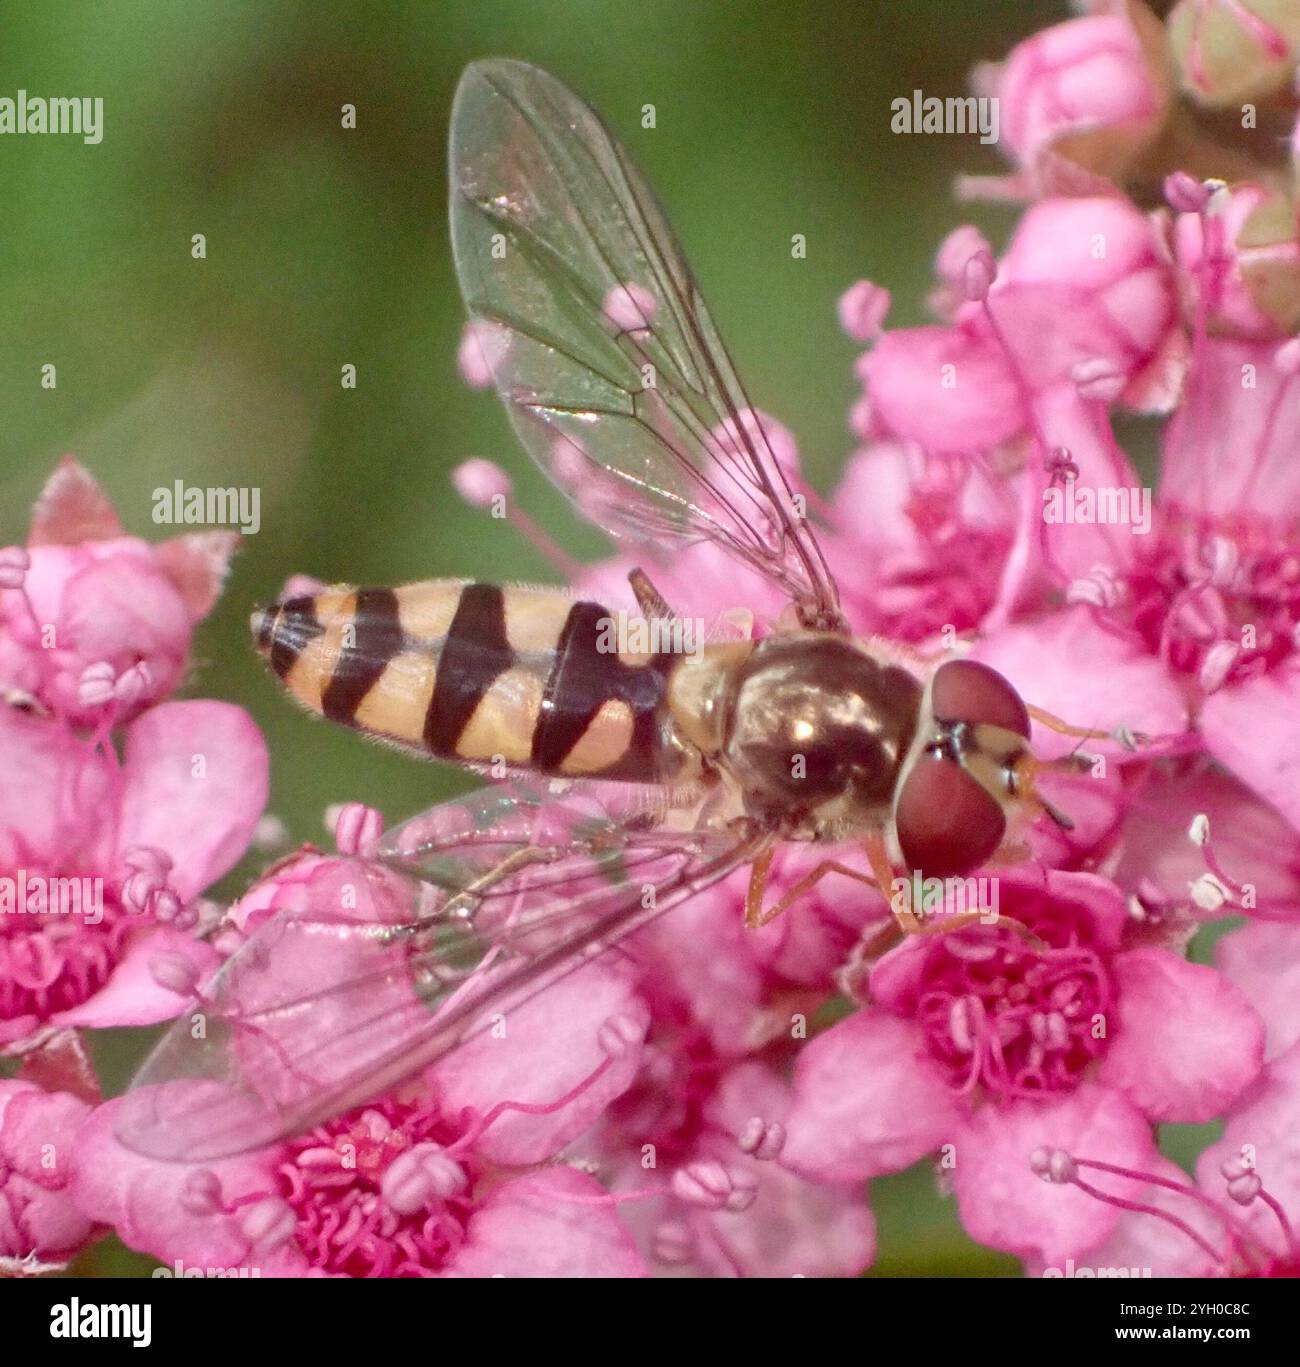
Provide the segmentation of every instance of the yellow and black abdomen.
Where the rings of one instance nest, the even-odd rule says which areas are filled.
[[[256,642],[293,697],[330,719],[446,760],[531,768],[546,774],[657,782],[680,778],[682,751],[672,737],[665,695],[673,658],[667,655],[628,656],[611,647],[613,614],[596,603],[579,601],[559,591],[436,580],[392,588],[332,588],[319,594],[288,599],[253,618]]]

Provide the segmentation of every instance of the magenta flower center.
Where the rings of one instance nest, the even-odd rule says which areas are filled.
[[[464,1242],[464,1231],[472,1206],[472,1182],[446,1197],[436,1197],[409,1214],[397,1211],[384,1197],[380,1185],[393,1164],[417,1145],[451,1146],[460,1135],[437,1110],[425,1103],[404,1103],[389,1098],[348,1114],[289,1144],[287,1155],[279,1170],[283,1196],[296,1215],[295,1243],[315,1267],[327,1272],[355,1277],[414,1277],[435,1275]]]
[[[1300,559],[1295,542],[1256,522],[1240,526],[1228,537],[1221,528],[1213,532],[1184,524],[1169,527],[1156,541],[1151,554],[1130,578],[1136,627],[1149,648],[1170,667],[1198,678],[1207,691],[1273,668],[1294,650],[1300,618]]]
[[[646,1063],[636,1083],[610,1106],[606,1121],[629,1147],[654,1144],[658,1163],[670,1167],[686,1161],[695,1151],[700,1135],[707,1129],[706,1107],[715,1092],[724,1064],[704,1032],[690,1024],[683,1014],[679,1033],[660,1034],[647,1054]],[[665,1014],[674,1009],[665,1006]]]
[[[42,1021],[59,1012],[79,1006],[100,991],[123,954],[133,924],[114,898],[104,895],[102,909],[95,908],[95,916],[60,910],[31,911],[33,894],[30,886],[26,887],[29,910],[0,915],[0,1043],[6,1038],[7,1029],[21,1034],[32,1024],[30,1017]],[[20,873],[5,871],[16,889],[24,886]],[[53,876],[40,875],[47,889],[53,886]],[[27,873],[28,885],[35,874]]]
[[[926,640],[948,625],[960,632],[977,628],[995,600],[998,586],[996,576],[970,574],[971,564],[1001,565],[1008,552],[1011,537],[1006,532],[972,524],[962,511],[962,477],[938,468],[915,486],[906,510],[920,541],[919,553],[882,568],[882,582],[875,587],[863,610],[871,629],[901,641]]]
[[[1105,1047],[1107,1020],[1113,994],[1105,956],[1092,944],[1084,911],[1059,903],[1032,922],[1032,929],[1047,945],[1041,949],[1005,925],[960,931],[939,936],[928,949],[918,996],[918,1014],[933,1056],[944,1066],[954,1089],[1012,1099],[1070,1092]]]

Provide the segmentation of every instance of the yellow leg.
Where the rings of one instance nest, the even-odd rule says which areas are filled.
[[[898,878],[893,869],[884,840],[879,833],[868,836],[865,842],[865,851],[877,885],[883,889],[899,928],[905,934],[917,933],[921,926],[920,920],[907,905],[896,905],[892,893]]]
[[[1099,731],[1095,729],[1073,726],[1047,710],[1031,705],[1027,705],[1028,714],[1047,728],[1060,734],[1085,739],[1114,741],[1126,750],[1134,751],[1141,745],[1148,743],[1149,737],[1121,727],[1111,731]]]
[[[877,635],[871,635],[865,638],[867,644],[872,648],[904,665],[911,665],[927,673],[937,665],[954,656],[955,650],[947,649],[931,652],[921,651],[908,644]]]
[[[835,873],[870,886],[884,895],[894,916],[894,923],[877,932],[867,941],[860,944],[855,959],[873,958],[898,944],[905,935],[934,935],[961,929],[977,924],[989,924],[986,911],[978,909],[928,923],[905,904],[896,904],[892,892],[896,879],[882,838],[872,835],[865,841],[865,850],[871,870],[869,874],[835,860],[822,861],[797,881],[770,907],[764,908],[763,901],[775,852],[774,848],[764,852],[753,863],[746,899],[745,926],[750,929],[760,928],[773,921],[829,874]],[[1036,950],[1044,950],[1049,947],[1028,927],[1016,919],[999,915],[995,924],[1005,925]]]
[[[771,861],[770,853],[765,860],[756,861],[751,877],[750,888],[746,901],[746,926],[751,929],[759,928],[774,920],[830,873],[837,873],[873,887],[878,886],[874,877],[834,860],[822,861],[794,884],[769,908],[763,909],[761,905]]]
[[[775,852],[775,848],[769,848],[759,855],[752,865],[745,906],[745,925],[751,928],[762,923],[762,902]]]
[[[989,924],[986,911],[978,909],[928,923],[907,905],[896,905],[893,897],[887,894],[891,910],[894,915],[897,931],[902,933],[893,937],[893,944],[898,943],[902,935],[927,935],[940,934],[968,927],[974,924]],[[896,880],[883,840],[878,836],[868,837],[866,844],[867,856],[878,885],[892,889]],[[1044,950],[1049,946],[1019,920],[998,914],[996,924],[1005,925],[1037,950]],[[1015,846],[1003,846],[1002,850]]]

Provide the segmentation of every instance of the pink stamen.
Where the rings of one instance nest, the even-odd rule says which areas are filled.
[[[1227,1268],[1230,1262],[1182,1218],[1162,1208],[1111,1194],[1079,1178],[1079,1169],[1089,1169],[1175,1192],[1202,1207],[1221,1225],[1229,1244],[1230,1256],[1239,1257],[1252,1271],[1277,1263],[1277,1253],[1258,1243],[1250,1230],[1232,1212],[1190,1182],[1151,1173],[1108,1162],[1074,1157],[1063,1151],[1040,1149],[1030,1156],[1030,1164],[1037,1175],[1057,1184],[1068,1184],[1105,1203],[1130,1212],[1154,1216],[1185,1234],[1219,1266]],[[1228,1159],[1221,1167],[1230,1198],[1243,1206],[1262,1199],[1277,1218],[1285,1241],[1284,1257],[1293,1261],[1300,1253],[1290,1221],[1280,1203],[1264,1189],[1254,1167],[1239,1159]]]
[[[1190,1238],[1216,1263],[1221,1263],[1222,1259],[1212,1245],[1180,1217],[1158,1207],[1107,1193],[1077,1177],[1071,1183],[1080,1190],[1107,1204],[1132,1213],[1145,1214],[1161,1219]]]
[[[785,1128],[778,1122],[764,1120],[760,1115],[750,1119],[735,1138],[741,1151],[759,1160],[772,1160],[778,1158],[784,1146],[786,1135]]]
[[[529,1103],[511,1100],[506,1100],[497,1104],[474,1122],[461,1138],[447,1149],[449,1154],[455,1154],[473,1146],[487,1129],[504,1115],[512,1112],[531,1115],[544,1115],[553,1114],[569,1105],[593,1085],[613,1064],[615,1057],[608,1055],[583,1079],[559,1097],[544,1103]]]
[[[346,857],[354,857],[363,854],[381,838],[384,828],[384,818],[381,812],[362,803],[354,802],[344,804],[336,810],[327,813],[327,825],[331,825],[338,853]]]
[[[481,509],[503,508],[506,522],[544,557],[563,578],[569,581],[580,576],[584,567],[557,544],[512,498],[512,485],[507,475],[494,463],[477,457],[463,463],[453,471],[452,480],[457,491],[469,506]]]

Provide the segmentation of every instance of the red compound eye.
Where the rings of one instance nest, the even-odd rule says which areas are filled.
[[[999,674],[987,666],[971,660],[956,660],[942,664],[933,676],[930,696],[933,715],[941,721],[992,724],[1029,739],[1030,719],[1024,703],[1011,685]]]
[[[922,754],[905,778],[895,807],[896,832],[908,868],[928,876],[943,878],[967,874],[987,861],[1000,844],[1005,830],[1005,816],[998,802],[955,760]]]

